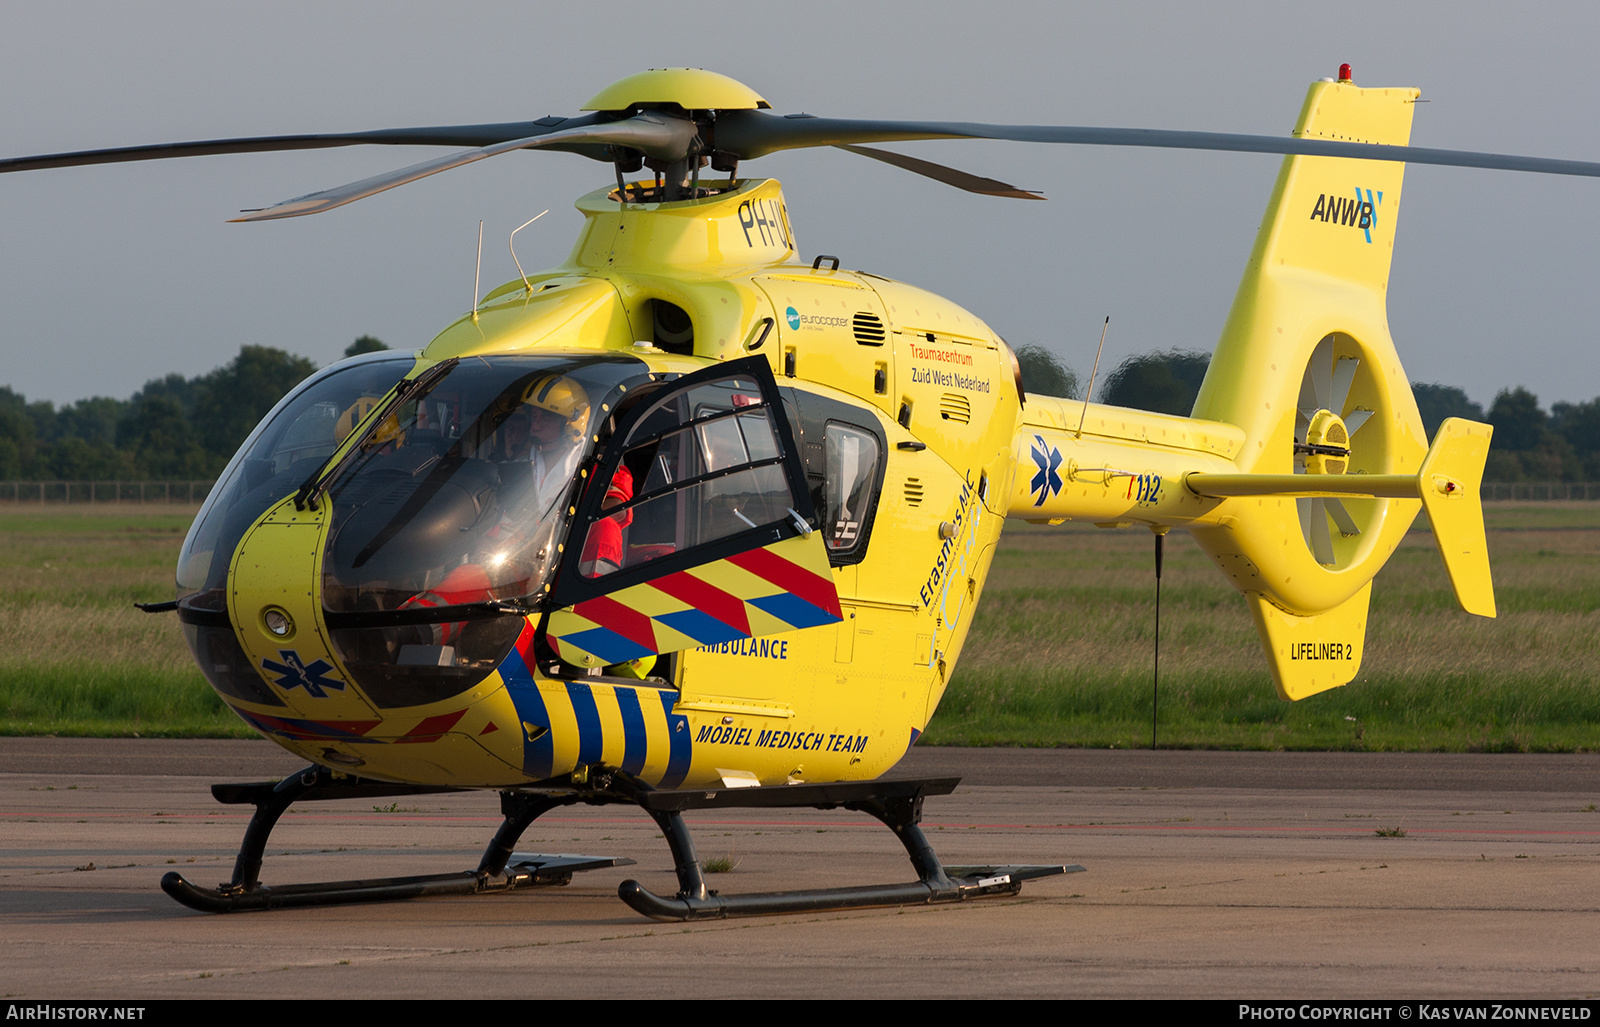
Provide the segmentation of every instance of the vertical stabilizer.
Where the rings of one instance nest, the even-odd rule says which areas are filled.
[[[1401,163],[1338,158],[1295,156],[1285,158],[1242,280],[1193,412],[1194,416],[1236,424],[1246,430],[1254,443],[1241,459],[1241,469],[1275,473],[1289,472],[1292,459],[1293,412],[1313,350],[1324,337],[1336,333],[1348,335],[1390,374],[1401,372],[1387,324],[1386,299],[1404,168]],[[1313,82],[1294,131],[1294,136],[1369,143],[1407,145],[1417,89],[1364,89],[1347,82]],[[1401,377],[1393,397],[1411,423],[1401,426],[1409,466],[1392,468],[1395,473],[1413,472],[1427,445],[1408,385]]]
[[[1417,475],[1427,451],[1426,434],[1390,334],[1385,304],[1405,167],[1402,163],[1293,155],[1285,158],[1241,283],[1194,409],[1194,416],[1237,425],[1246,435],[1235,463],[1241,472],[1259,475]],[[1349,682],[1361,664],[1371,580],[1398,544],[1422,505],[1414,498],[1358,498],[1283,488],[1279,498],[1236,499],[1219,511],[1218,526],[1195,526],[1195,538],[1247,596],[1281,695],[1294,699]],[[1293,134],[1302,137],[1396,145],[1408,145],[1416,89],[1363,89],[1347,81],[1312,84]]]
[[[1458,602],[1466,612],[1487,617],[1497,616],[1481,504],[1481,481],[1493,430],[1492,426],[1450,417],[1441,424],[1421,472],[1422,499]]]

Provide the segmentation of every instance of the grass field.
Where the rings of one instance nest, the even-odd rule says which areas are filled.
[[[1375,582],[1363,669],[1352,685],[1290,704],[1277,700],[1247,607],[1185,533],[1169,536],[1163,580],[1159,743],[1176,747],[1486,751],[1568,751],[1600,748],[1600,503],[1494,504],[1485,509],[1500,617],[1492,621],[1463,614],[1457,607],[1430,533],[1414,529]],[[1091,527],[1008,527],[961,663],[928,734],[932,743],[1148,747],[1151,737],[1153,602],[1153,542],[1148,531],[1105,532]]]
[[[1363,672],[1352,685],[1293,704],[1277,701],[1245,604],[1184,533],[1168,537],[1162,601],[1161,746],[1240,748],[1566,751],[1600,748],[1600,503],[1494,504],[1486,508],[1500,617],[1490,622],[1458,612],[1430,535],[1415,530],[1376,582]],[[125,506],[0,507],[0,572],[12,587],[0,597],[0,734],[251,735],[212,693],[194,666],[173,616],[140,614],[130,603],[171,598],[171,571],[193,509]],[[1008,526],[958,671],[925,740],[931,744],[1149,746],[1153,617],[1152,542],[1148,532]]]
[[[174,614],[142,614],[132,602],[171,600],[177,554],[195,509],[184,507],[101,505],[0,507],[0,605],[0,734],[38,734],[251,737],[255,735],[219,700],[194,665]]]

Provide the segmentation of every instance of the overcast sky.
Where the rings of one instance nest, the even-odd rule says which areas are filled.
[[[97,4],[6,0],[0,7],[0,156],[228,136],[533,119],[576,111],[607,83],[650,66],[704,66],[745,81],[782,113],[1289,133],[1309,82],[1351,62],[1359,85],[1421,87],[1413,143],[1600,161],[1594,50],[1600,6],[1369,3],[991,4],[841,2],[517,3]],[[256,207],[422,160],[441,151],[370,148],[204,158],[0,175],[0,379],[35,400],[128,395],[153,376],[207,372],[248,344],[277,346],[326,364],[361,333],[417,348],[470,305],[477,219],[485,220],[484,288],[515,275],[505,235],[542,208],[552,213],[517,239],[524,267],[545,267],[564,259],[580,221],[571,201],[610,180],[609,167],[567,154],[516,153],[461,168],[316,217],[249,225],[224,224],[238,208]],[[1086,376],[1103,317],[1112,316],[1105,364],[1150,348],[1214,346],[1278,167],[1277,157],[928,141],[899,149],[1046,192],[1048,204],[971,196],[835,150],[781,154],[744,165],[744,173],[782,179],[801,251],[938,291],[973,310],[1014,344],[1044,343]],[[1545,404],[1600,395],[1593,312],[1600,285],[1600,181],[1409,167],[1390,291],[1390,325],[1411,378],[1458,385],[1486,406],[1500,386],[1526,384]]]

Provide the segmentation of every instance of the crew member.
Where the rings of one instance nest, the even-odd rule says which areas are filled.
[[[633,511],[630,509],[597,519],[590,527],[580,559],[579,570],[586,577],[597,577],[614,572],[624,565],[623,529],[632,523]],[[614,508],[631,500],[634,493],[633,476],[625,464],[618,464],[601,503],[602,510]]]

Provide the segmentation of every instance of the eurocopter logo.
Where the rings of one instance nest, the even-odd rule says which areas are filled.
[[[1356,227],[1364,231],[1366,242],[1370,244],[1372,240],[1371,229],[1376,225],[1376,212],[1383,199],[1383,193],[1357,187],[1353,198],[1321,193],[1309,219]]]
[[[1064,483],[1057,471],[1064,459],[1058,449],[1048,443],[1036,433],[1030,455],[1039,470],[1030,482],[1031,491],[1038,494],[1034,506],[1042,506],[1047,499],[1059,493]]]
[[[328,697],[325,688],[341,691],[345,688],[345,683],[337,679],[323,676],[334,669],[327,661],[319,658],[309,665],[304,664],[296,650],[279,650],[282,664],[263,658],[260,664],[267,672],[280,675],[274,684],[287,691],[297,687],[303,687],[309,696],[320,698]]]
[[[803,324],[818,329],[849,327],[851,322],[849,318],[838,316],[816,315],[802,315],[794,306],[788,306],[785,312],[785,319],[791,331],[799,331]]]

